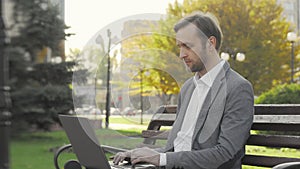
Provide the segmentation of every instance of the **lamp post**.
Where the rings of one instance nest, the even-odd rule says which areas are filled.
[[[234,68],[234,61],[236,60],[241,62],[245,60],[246,57],[244,53],[240,52],[236,52],[236,50],[229,50],[228,54],[227,52],[222,52],[220,56],[221,56],[221,58],[228,61],[230,58],[234,60],[233,61],[231,67]]]
[[[297,39],[297,34],[293,32],[289,32],[287,35],[287,39],[291,44],[291,83],[294,83],[294,45]]]
[[[144,70],[142,69],[140,69],[140,77],[141,75],[140,84],[140,99],[141,103],[140,101],[141,115],[140,124],[143,124],[143,106],[144,108],[143,103],[143,76]]]
[[[109,127],[109,123],[110,109],[110,90],[111,92],[110,87],[110,71],[111,73],[110,69],[111,65],[110,67],[110,54],[111,38],[111,32],[108,28],[107,33],[109,41],[108,43],[107,60],[107,84],[106,101],[106,120],[105,127],[107,128]]]
[[[0,169],[8,169],[10,168],[9,163],[9,142],[10,134],[9,136],[11,122],[10,121],[11,113],[9,112],[10,100],[9,91],[10,89],[8,85],[8,58],[6,57],[5,50],[4,50],[6,45],[5,41],[6,39],[4,22],[2,16],[2,0],[0,0]]]
[[[117,36],[111,38],[111,33],[110,29],[107,29],[108,43],[108,47],[107,52],[105,56],[107,56],[107,77],[106,82],[107,80],[106,89],[106,110],[105,127],[108,128],[109,126],[110,107],[111,93],[110,78],[111,80],[111,62],[110,58],[111,46],[112,42],[113,44],[117,44],[119,40],[118,40]],[[96,43],[101,45],[102,50],[105,51],[105,48],[104,41],[101,35],[98,35],[96,39],[95,38]],[[97,85],[97,78],[95,81]]]

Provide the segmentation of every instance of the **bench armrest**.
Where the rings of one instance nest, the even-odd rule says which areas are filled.
[[[55,152],[54,157],[54,164],[56,169],[60,169],[58,163],[58,158],[61,153],[66,150],[72,147],[72,145],[70,144],[66,144],[68,145],[65,145],[61,147]]]

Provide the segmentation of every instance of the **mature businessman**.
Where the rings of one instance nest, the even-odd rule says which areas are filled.
[[[225,169],[241,169],[241,160],[245,152],[245,144],[250,132],[251,124],[252,126],[254,108],[253,104],[253,92],[251,84],[239,74],[230,68],[229,63],[220,59],[219,52],[222,42],[222,32],[219,26],[218,22],[212,14],[204,13],[196,13],[182,19],[175,25],[176,39],[177,44],[180,49],[180,57],[188,69],[196,74],[186,81],[180,91],[177,109],[177,115],[165,147],[159,149],[139,148],[126,152],[118,153],[114,159],[115,165],[122,161],[126,157],[130,157],[133,164],[140,162],[146,162],[169,169],[173,168],[196,169],[212,169],[216,168]]]

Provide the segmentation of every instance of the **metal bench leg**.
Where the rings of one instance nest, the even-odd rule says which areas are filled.
[[[277,165],[271,169],[300,169],[300,162],[287,162],[289,163],[285,163]]]

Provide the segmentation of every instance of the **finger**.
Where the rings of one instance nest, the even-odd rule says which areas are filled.
[[[115,156],[114,160],[113,161],[113,162],[116,166],[122,159],[122,155],[123,156],[121,153],[117,153]]]
[[[134,165],[142,161],[140,158],[136,158],[132,160],[131,159],[131,163]]]
[[[113,160],[113,162],[116,166],[118,164],[119,160],[118,161],[119,157],[119,156],[116,155]]]
[[[118,157],[118,154],[116,154],[113,158],[113,163],[115,163]]]

